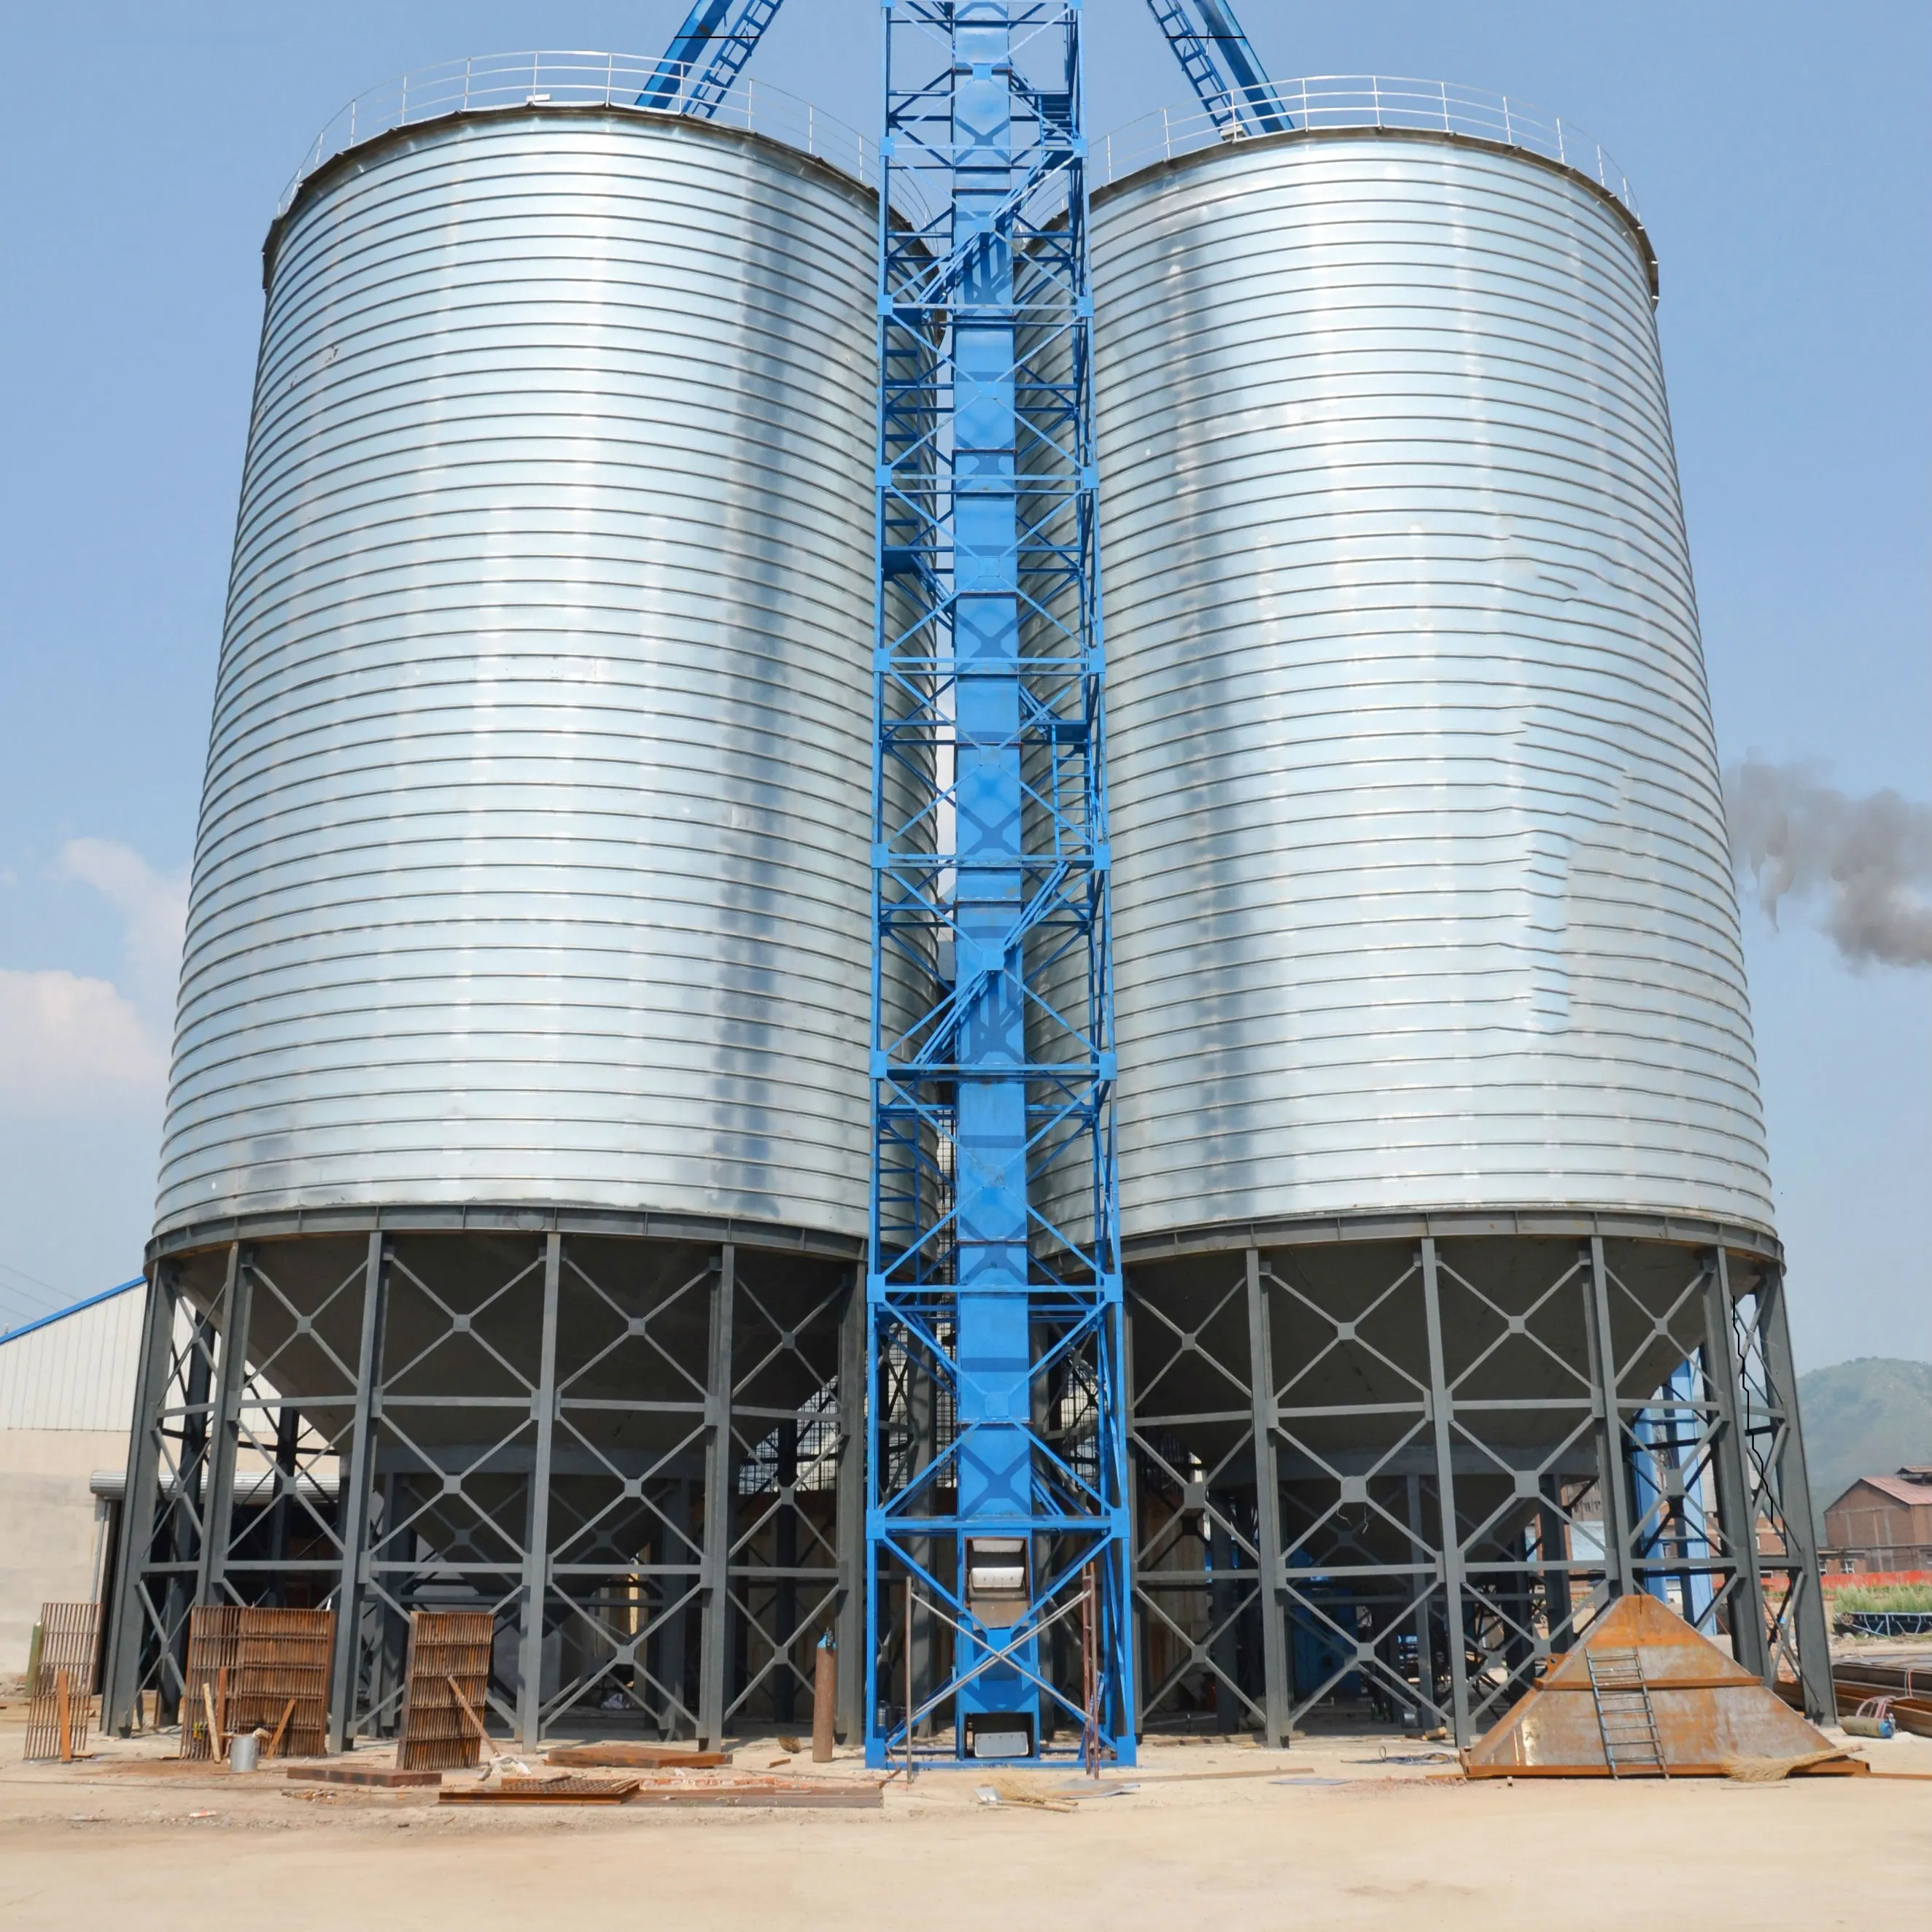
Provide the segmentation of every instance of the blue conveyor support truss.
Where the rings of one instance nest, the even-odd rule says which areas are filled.
[[[1148,0],[1150,10],[1195,92],[1225,138],[1287,131],[1294,124],[1282,107],[1276,93],[1228,0]]]
[[[677,112],[699,119],[712,119],[778,12],[783,0],[695,0],[685,21],[670,44],[636,104],[638,106]]]

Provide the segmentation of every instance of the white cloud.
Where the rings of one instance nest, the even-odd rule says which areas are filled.
[[[129,992],[142,1009],[159,1019],[171,1020],[178,974],[187,909],[188,884],[186,874],[159,874],[134,849],[112,840],[85,838],[69,841],[62,849],[58,862],[62,872],[93,886],[122,914],[125,923],[125,946]]]
[[[58,968],[0,971],[0,1095],[28,1117],[148,1114],[164,1090],[187,898],[187,878],[159,873],[132,848],[113,841],[88,838],[68,842],[59,853],[56,870],[93,887],[122,916],[124,963],[118,984]]]
[[[166,1052],[130,1000],[107,982],[56,969],[36,971],[0,970],[0,1092],[10,1098],[36,1102],[60,1112],[94,1111],[104,1105],[153,1099],[164,1085],[167,1068]]]

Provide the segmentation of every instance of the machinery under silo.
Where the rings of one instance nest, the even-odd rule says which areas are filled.
[[[1420,83],[1362,80],[1272,89],[1279,130],[1231,140],[1204,116],[1120,136],[1094,212],[1120,1085],[1121,1210],[1132,1328],[1142,1723],[1258,1729],[1273,1742],[1337,1702],[1469,1736],[1508,1704],[1612,1594],[1666,1593],[1757,1671],[1803,1670],[1815,1705],[1826,1651],[1719,776],[1654,317],[1656,262],[1622,177],[1592,142],[1509,103]]]
[[[197,1601],[335,1605],[334,1739],[394,1728],[409,1612],[422,1606],[492,1610],[499,1714],[527,1739],[580,1720],[712,1739],[754,1718],[788,1721],[810,1696],[812,1646],[834,1624],[856,1654],[854,1281],[866,1226],[873,268],[877,202],[861,141],[782,94],[742,88],[710,119],[639,109],[654,68],[595,56],[471,62],[356,105],[310,154],[266,244],[266,306],[197,849],[162,1166],[130,1522],[113,1646],[110,1714],[124,1723],[141,1691],[178,1698],[184,1620]]]

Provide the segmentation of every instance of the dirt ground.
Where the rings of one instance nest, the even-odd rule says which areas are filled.
[[[854,1932],[1023,1928],[1059,1922],[1162,1932],[1220,1922],[1245,1928],[1618,1928],[1663,1908],[1673,1923],[1764,1928],[1922,1924],[1932,1889],[1932,1742],[1905,1738],[1862,1746],[1876,1770],[1926,1776],[1785,1782],[1461,1782],[1441,1748],[1398,1739],[1322,1738],[1279,1754],[1218,1744],[1156,1744],[1066,1812],[980,1803],[975,1774],[936,1772],[888,1786],[882,1811],[669,1813],[637,1808],[502,1811],[437,1804],[432,1792],[300,1794],[279,1767],[245,1777],[172,1760],[172,1738],[106,1742],[84,1764],[23,1764],[18,1704],[0,1713],[0,1923],[10,1930],[124,1926],[146,1932],[244,1922],[285,1931],[458,1926],[464,1930],[642,1923],[695,1932],[792,1922]],[[784,1754],[769,1740],[739,1749],[737,1766],[762,1771]],[[1057,1794],[1080,1780],[1034,1773],[1021,1786]],[[824,1774],[862,1774],[844,1759]]]

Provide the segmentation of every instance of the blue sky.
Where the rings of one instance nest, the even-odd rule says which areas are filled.
[[[259,245],[278,193],[315,130],[350,95],[399,73],[467,53],[542,47],[656,52],[682,12],[681,0],[604,4],[106,4],[66,1],[9,14],[10,105],[0,127],[4,270],[0,275],[0,1326],[124,1279],[136,1268],[149,1217],[176,930],[192,840],[260,308]],[[1932,10],[1916,4],[1360,2],[1322,9],[1244,0],[1245,23],[1275,75],[1375,73],[1444,78],[1509,92],[1589,130],[1628,170],[1664,264],[1660,320],[1723,753],[1813,761],[1840,788],[1927,797],[1932,724]],[[1799,1352],[1808,1366],[1870,1352],[1932,1358],[1932,1274],[1918,1228],[1932,1192],[1932,974],[1901,967],[1851,968],[1789,901],[1779,928],[1749,911],[1750,968]],[[876,7],[868,0],[788,0],[754,71],[869,130],[876,117]],[[1142,0],[1090,0],[1091,123],[1100,131],[1183,96]]]

